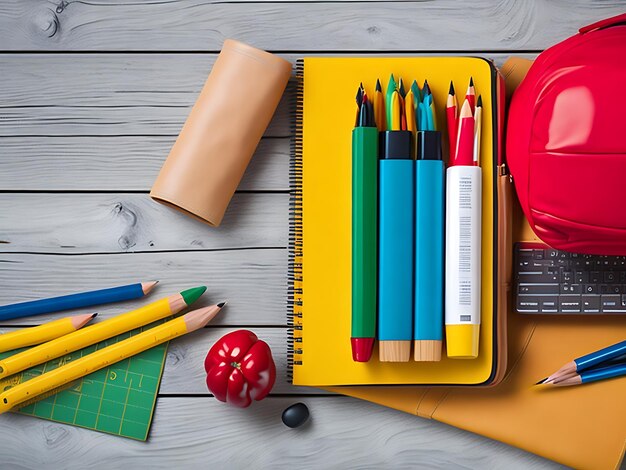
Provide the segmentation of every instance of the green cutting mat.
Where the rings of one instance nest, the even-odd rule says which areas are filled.
[[[100,370],[72,383],[70,387],[36,402],[19,409],[18,413],[144,441],[147,439],[165,361],[168,343],[164,343],[144,352]],[[147,325],[52,361],[0,380],[0,392],[36,376],[122,340],[153,326]],[[8,357],[18,351],[0,354],[0,358]]]

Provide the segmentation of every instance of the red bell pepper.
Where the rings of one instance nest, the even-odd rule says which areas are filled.
[[[205,359],[205,369],[207,373],[207,386],[218,400],[240,407],[248,407],[255,400],[262,400],[271,390],[276,380],[276,369],[269,346],[252,332],[247,330],[238,330],[227,334],[221,338],[212,346]]]

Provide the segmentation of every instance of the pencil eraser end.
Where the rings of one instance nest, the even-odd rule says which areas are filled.
[[[446,339],[447,355],[449,358],[464,359],[473,359],[478,357],[480,325],[472,324],[470,325],[446,325]]]
[[[369,362],[372,354],[374,343],[374,338],[351,338],[352,352],[353,362]]]

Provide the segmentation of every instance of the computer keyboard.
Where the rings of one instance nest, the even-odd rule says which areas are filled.
[[[517,312],[528,314],[536,313],[543,314],[626,314],[626,256],[601,256],[570,253],[553,249],[543,244],[522,242],[514,245],[514,274]]]

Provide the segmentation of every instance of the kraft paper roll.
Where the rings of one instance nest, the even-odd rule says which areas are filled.
[[[150,195],[153,199],[199,219],[213,226],[218,226],[254,152],[278,105],[291,74],[291,64],[282,58],[233,40],[226,40],[209,76],[151,190]]]

